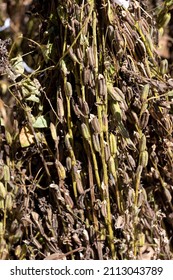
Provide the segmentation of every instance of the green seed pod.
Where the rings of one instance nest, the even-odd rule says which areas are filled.
[[[146,101],[149,93],[150,87],[150,86],[151,85],[148,84],[144,85],[144,86],[141,96],[141,101]]]
[[[146,167],[148,163],[148,152],[146,151],[142,151],[139,156],[139,165],[143,166],[141,167]]]
[[[88,129],[88,128],[85,123],[82,123],[81,126],[82,133],[84,138],[88,141],[90,140],[91,136],[90,137],[90,133]]]
[[[111,156],[115,157],[115,156],[117,153],[117,137],[112,133],[110,133],[109,138],[110,144],[110,148]]]
[[[0,222],[0,237],[1,239],[4,233],[4,226],[2,222]]]
[[[66,172],[64,167],[61,163],[60,161],[56,160],[56,162],[55,162],[59,177],[60,180],[65,180],[66,176]]]
[[[5,209],[6,209],[10,212],[12,210],[13,204],[12,194],[11,193],[7,193],[6,197],[5,198]]]
[[[98,134],[94,133],[92,136],[92,137],[94,148],[96,152],[100,152],[101,148],[100,147],[100,143]]]
[[[161,61],[160,66],[160,71],[162,75],[169,73],[168,72],[168,61],[169,60],[165,59]]]
[[[139,147],[140,152],[142,152],[146,150],[146,136],[143,134],[140,140]]]
[[[0,198],[5,198],[5,197],[7,193],[6,189],[5,188],[5,187],[1,181],[0,184]]]
[[[1,198],[0,196],[0,210],[4,210],[5,208],[4,202],[4,198]]]
[[[8,166],[6,165],[4,165],[4,179],[6,182],[10,181],[10,171]]]
[[[65,85],[65,90],[66,96],[70,98],[71,96],[72,98],[72,92],[73,94],[72,87],[71,83],[67,82]]]

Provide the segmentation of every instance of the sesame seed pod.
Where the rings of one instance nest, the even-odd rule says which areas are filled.
[[[9,180],[10,182],[10,171],[8,166],[6,165],[4,165],[4,181],[8,182]]]
[[[149,93],[150,87],[150,86],[151,85],[148,84],[144,85],[144,86],[141,96],[141,101],[146,101]]]
[[[66,172],[64,167],[61,163],[60,161],[56,160],[55,164],[58,172],[59,178],[60,180],[64,180],[66,177]]]
[[[5,208],[4,202],[4,198],[0,197],[0,210],[4,210]]]
[[[68,171],[70,171],[72,167],[72,162],[70,157],[67,157],[66,160],[66,166]]]
[[[100,143],[98,134],[95,133],[92,135],[93,145],[96,152],[100,152],[101,148],[100,147]]]
[[[5,198],[5,197],[7,193],[6,189],[5,188],[5,187],[1,181],[0,184],[0,198]]]
[[[111,156],[108,161],[108,165],[109,171],[114,177],[115,179],[116,177],[116,170],[114,158]]]
[[[140,140],[139,144],[139,148],[140,152],[142,152],[146,150],[146,136],[143,134]]]
[[[70,84],[68,81],[65,85],[65,92],[67,97],[71,97],[72,95],[72,91],[73,93],[72,88],[71,82]]]
[[[92,118],[90,124],[91,122],[91,125],[95,133],[100,133],[101,131],[100,124],[98,119],[96,116]]]
[[[11,193],[7,193],[6,197],[5,198],[5,209],[7,209],[9,211],[13,210],[12,209],[13,204],[12,195]]]
[[[57,141],[58,137],[57,136],[55,125],[51,122],[50,124],[50,128],[52,139],[55,141]]]
[[[70,136],[71,135],[67,134],[65,136],[65,145],[68,150],[71,150],[72,148],[70,141]]]
[[[110,133],[109,138],[110,144],[110,148],[111,156],[115,157],[114,156],[116,155],[117,151],[117,140],[116,136],[112,133]]]
[[[57,98],[57,114],[61,122],[63,120],[64,116],[64,111],[63,100],[61,98]]]
[[[144,151],[140,153],[139,158],[139,165],[143,166],[141,167],[146,167],[148,163],[148,152],[146,151]]]
[[[147,125],[149,120],[149,113],[147,109],[142,115],[140,119],[140,128],[141,130],[146,128]]]
[[[88,128],[85,123],[82,123],[81,126],[82,133],[84,137],[87,141],[89,141],[91,137],[90,134],[89,130],[88,129]]]

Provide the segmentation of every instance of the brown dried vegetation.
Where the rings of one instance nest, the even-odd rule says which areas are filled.
[[[169,23],[173,1],[165,1],[158,11],[149,6],[152,1],[132,2],[128,11],[108,0],[95,0],[38,1],[0,1],[0,4],[11,21],[10,27],[1,31],[0,50],[1,93],[0,106],[1,125],[0,144],[0,259],[106,259],[172,259],[173,209],[172,201],[173,189],[173,79],[171,75],[171,54],[167,59],[159,54],[159,41],[162,36],[169,33]],[[10,46],[9,42],[8,37],[13,38]],[[6,20],[1,15],[1,22]]]

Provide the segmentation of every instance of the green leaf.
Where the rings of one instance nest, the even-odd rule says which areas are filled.
[[[44,116],[39,116],[36,120],[33,125],[34,128],[48,128],[48,119]]]

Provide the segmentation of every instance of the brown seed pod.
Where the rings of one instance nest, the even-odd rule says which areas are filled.
[[[140,60],[143,59],[147,58],[146,57],[146,52],[147,54],[146,49],[146,48],[143,42],[138,38],[135,44],[135,53]]]
[[[65,85],[65,92],[67,97],[72,97],[72,94],[73,92],[71,83],[67,82]]]
[[[101,148],[100,147],[99,135],[95,133],[92,135],[93,145],[96,152],[100,152]]]
[[[67,157],[66,160],[66,167],[68,171],[71,171],[72,166],[72,162],[70,157]]]
[[[147,125],[149,120],[149,112],[150,111],[146,110],[145,111],[140,118],[139,124],[141,129],[141,130],[146,128]]]
[[[93,115],[90,115],[91,119],[90,122],[93,129],[95,133],[96,133],[100,134],[101,130],[99,121],[97,117]]]
[[[64,111],[63,100],[61,98],[57,98],[57,114],[60,120],[60,122],[62,122],[64,117]]]
[[[84,85],[87,85],[88,84],[90,80],[91,70],[88,68],[84,68],[83,71],[83,81]]]

